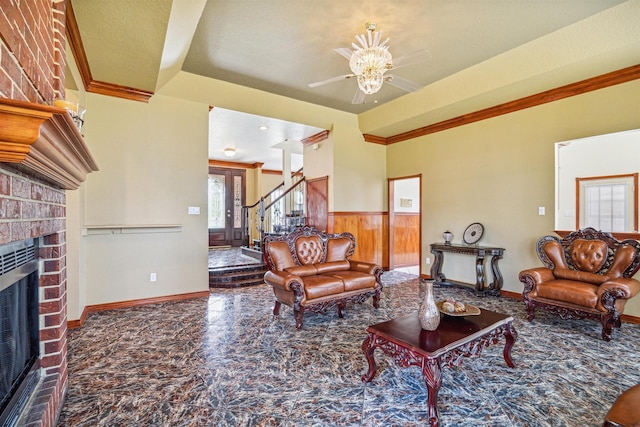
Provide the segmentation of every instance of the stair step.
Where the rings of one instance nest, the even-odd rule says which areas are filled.
[[[267,270],[265,264],[251,264],[249,265],[226,267],[220,267],[209,270],[209,287],[214,288],[232,288],[259,285],[264,283],[263,279],[264,275]]]

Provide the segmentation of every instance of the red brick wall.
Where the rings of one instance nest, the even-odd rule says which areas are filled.
[[[64,74],[66,66],[64,17],[65,5],[64,0],[0,0],[0,82],[0,97],[50,104],[56,99],[64,99]]]
[[[37,177],[25,175],[10,165],[0,163],[0,244],[31,238],[39,238],[39,255],[43,260],[44,267],[40,277],[41,364],[44,375],[44,379],[36,393],[33,405],[29,408],[26,426],[54,427],[62,404],[67,384],[67,307],[66,294],[65,191],[41,183]],[[64,73],[66,68],[64,19],[65,7],[64,0],[0,0],[0,97],[51,105],[55,99],[64,99]]]
[[[0,171],[0,244],[32,238],[39,238],[39,250],[38,255],[42,260],[43,267],[40,272],[39,288],[40,308],[40,345],[41,363],[44,379],[43,385],[38,390],[34,405],[28,411],[29,426],[38,426],[53,427],[62,404],[67,382],[67,312],[66,289],[66,247],[65,234],[66,198],[64,190],[54,188],[5,165]]]

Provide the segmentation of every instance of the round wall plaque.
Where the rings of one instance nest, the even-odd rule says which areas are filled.
[[[482,224],[477,222],[469,225],[464,232],[463,239],[464,243],[470,244],[474,244],[478,242],[481,238],[484,232],[484,228]]]

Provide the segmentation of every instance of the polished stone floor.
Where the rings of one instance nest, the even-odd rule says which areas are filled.
[[[425,286],[416,276],[393,272],[382,275],[385,285],[379,310],[369,303],[346,307],[343,320],[335,313],[306,315],[303,329],[296,330],[292,310],[284,306],[276,319],[272,315],[272,290],[265,285],[234,289],[213,289],[208,297],[178,302],[100,312],[91,314],[82,328],[69,331],[69,387],[58,426],[425,426],[427,390],[418,367],[400,368],[379,349],[375,352],[379,372],[370,384],[360,380],[367,367],[361,348],[367,326],[418,310]],[[443,383],[438,398],[441,426],[599,426],[610,405],[623,390],[640,382],[640,326],[626,323],[614,333],[613,342],[601,341],[599,324],[593,321],[564,321],[541,312],[532,323],[526,321],[522,301],[496,297],[477,297],[465,288],[435,288],[437,299],[453,296],[470,304],[513,315],[518,337],[512,352],[516,368],[507,368],[502,355],[502,343],[484,350],[481,357],[465,359],[458,368],[443,368]]]
[[[226,248],[210,248],[209,250],[208,265],[209,269],[216,268],[237,266],[262,263],[261,261],[249,256],[242,254],[241,248]]]

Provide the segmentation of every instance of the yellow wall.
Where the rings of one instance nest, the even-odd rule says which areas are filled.
[[[388,146],[387,170],[390,177],[423,173],[422,213],[423,219],[422,272],[428,274],[430,265],[425,264],[425,256],[430,255],[429,243],[442,242],[442,232],[448,229],[454,233],[454,242],[460,242],[464,228],[475,221],[485,225],[485,233],[480,243],[484,245],[495,245],[506,249],[504,259],[499,262],[504,278],[504,290],[521,293],[522,286],[517,277],[520,270],[541,265],[535,253],[535,243],[542,236],[554,233],[554,142],[626,130],[640,127],[640,81],[634,81],[449,130]],[[443,272],[450,278],[474,282],[474,258],[446,255]],[[640,298],[635,298],[627,304],[626,314],[640,316]],[[538,206],[546,206],[546,216],[538,216]]]
[[[387,210],[386,193],[386,147],[382,145],[366,143],[355,122],[352,126],[335,125],[333,131],[335,140],[333,162],[334,166],[334,185],[332,189],[334,204],[329,206],[329,211],[342,212],[379,212]]]
[[[383,212],[387,210],[386,178],[422,174],[422,273],[429,273],[424,257],[429,254],[429,243],[441,240],[444,229],[453,231],[458,242],[466,225],[479,220],[487,227],[482,244],[503,246],[507,250],[500,264],[505,280],[504,290],[522,291],[516,275],[523,268],[540,265],[533,246],[539,237],[554,231],[554,142],[640,127],[640,81],[623,84],[385,147],[364,142],[362,133],[390,136],[402,121],[417,128],[465,113],[640,63],[640,27],[636,18],[640,1],[634,0],[491,59],[359,116],[180,71],[160,88],[148,104],[91,94],[80,94],[87,107],[85,131],[87,143],[100,168],[77,192],[70,192],[68,231],[71,235],[69,249],[69,320],[75,320],[87,305],[207,290],[206,188],[207,166],[208,106],[215,106],[330,129],[330,137],[315,150],[305,146],[305,177],[329,177],[329,212]],[[88,225],[155,224],[181,224],[179,231],[126,234],[103,233],[82,235]],[[473,262],[465,256],[446,260],[444,272],[453,279],[468,280],[473,277]],[[640,296],[629,302],[626,313],[640,317]],[[247,176],[254,196],[263,180]],[[187,206],[201,206],[201,216],[187,216]],[[538,216],[538,206],[546,206],[547,216]],[[150,272],[158,273],[157,283],[149,283]]]
[[[86,289],[86,306],[208,290],[207,215],[207,199],[208,105],[178,100],[156,95],[148,104],[88,93],[86,101],[87,111],[85,134],[87,143],[101,171],[89,175],[84,187],[84,216],[81,221],[86,234],[83,238],[86,252],[86,282],[78,284]],[[188,215],[188,206],[200,207],[201,215]],[[120,225],[141,225],[137,230],[119,229]],[[172,223],[179,227],[167,229],[152,226]],[[150,282],[150,273],[157,273],[157,282]],[[111,227],[103,230],[96,227]]]

